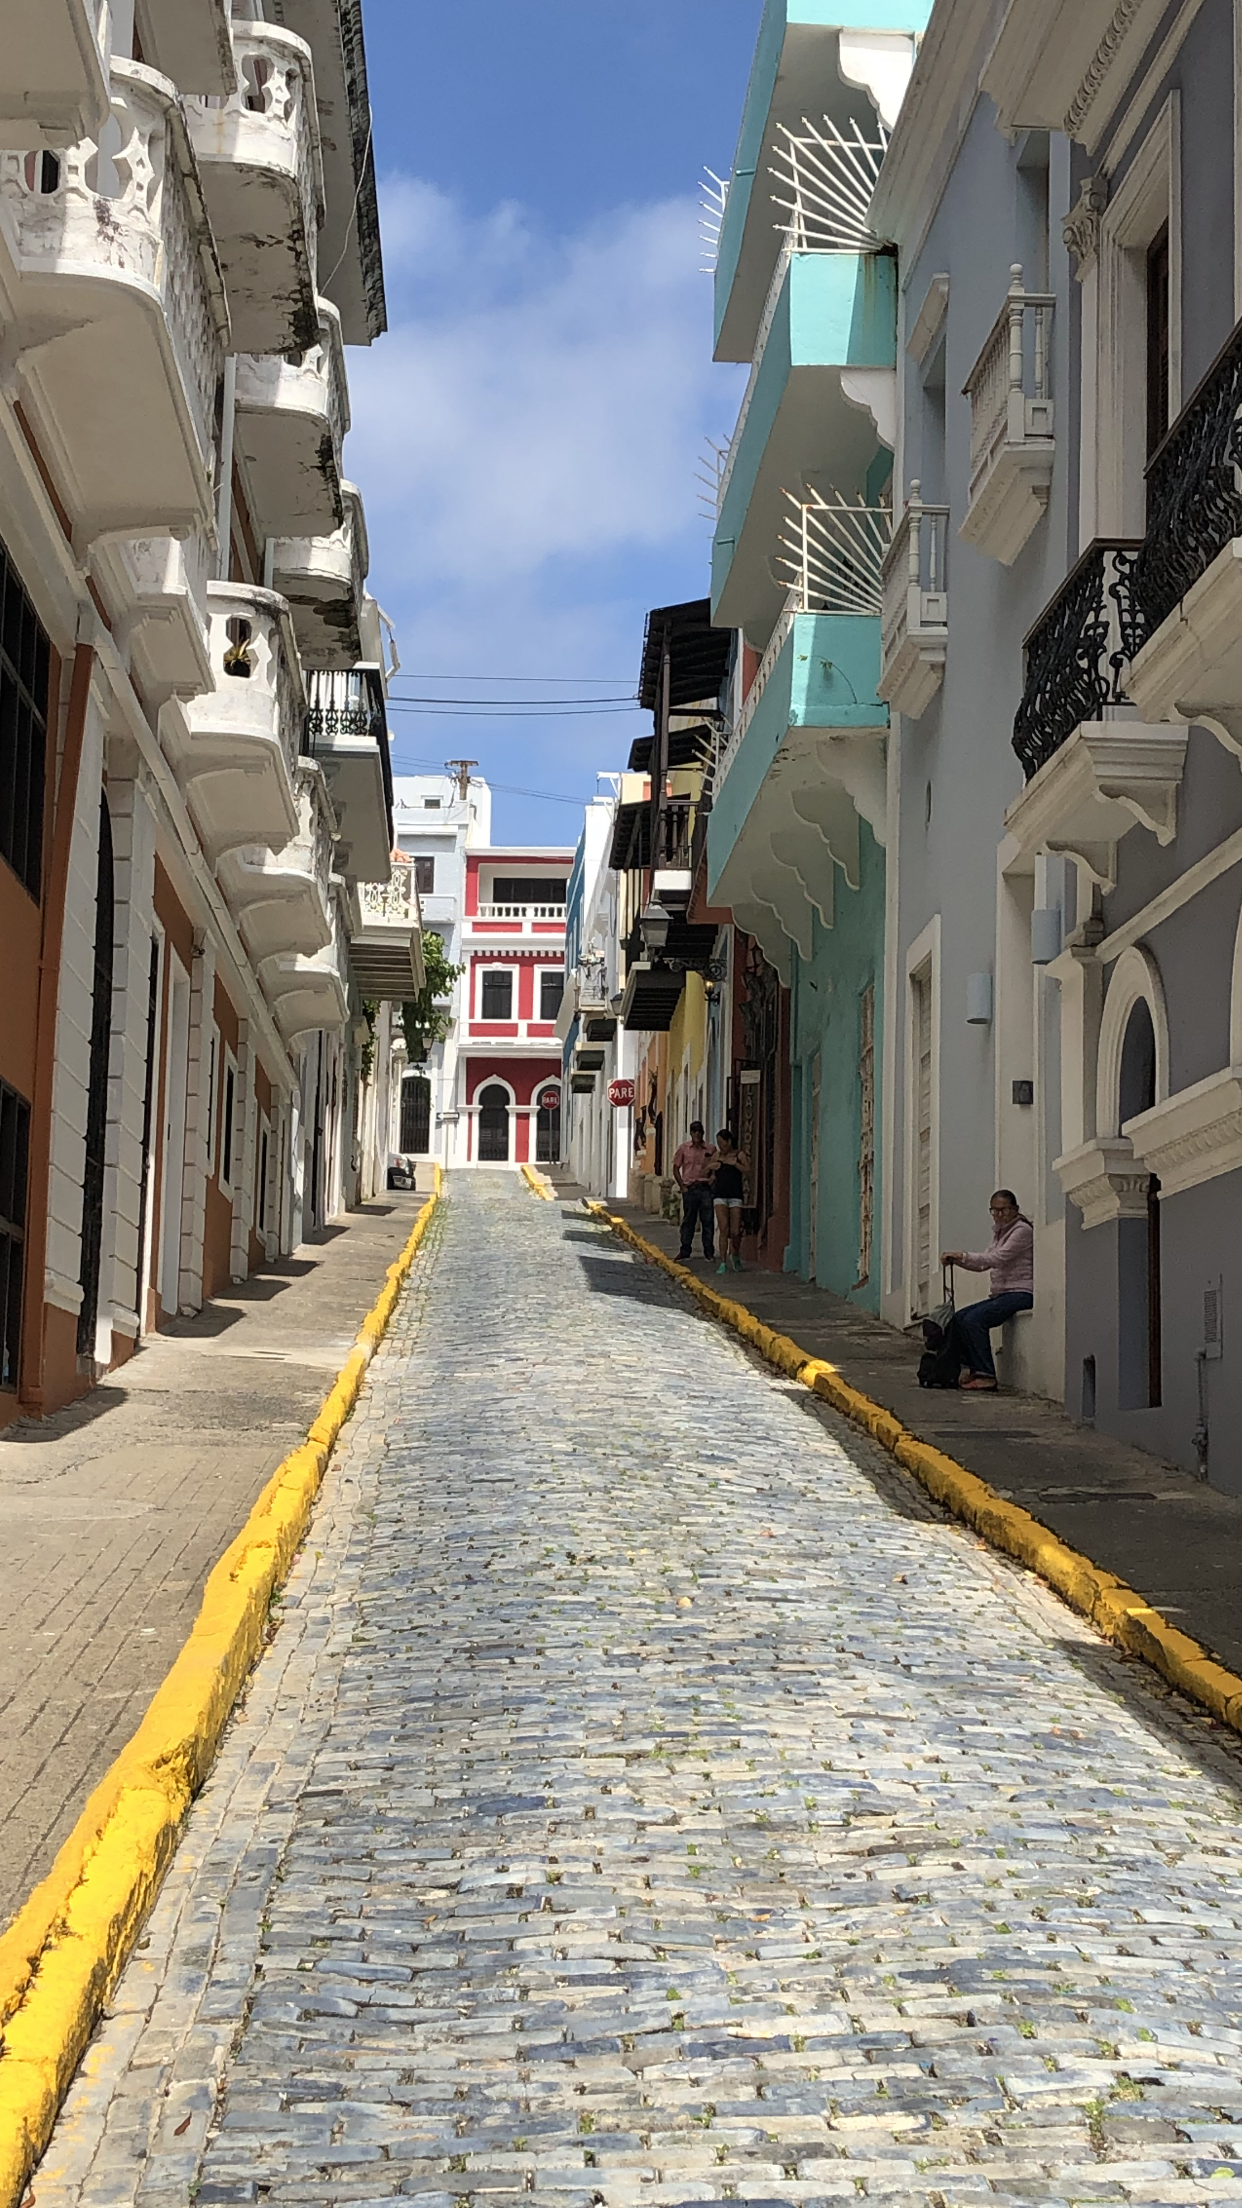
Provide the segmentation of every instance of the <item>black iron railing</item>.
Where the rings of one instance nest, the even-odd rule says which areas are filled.
[[[371,664],[345,669],[308,671],[306,677],[307,704],[305,750],[311,757],[330,749],[334,738],[372,736],[378,748],[385,793],[390,845],[392,841],[393,782],[384,686],[380,668]]]
[[[1087,548],[1026,639],[1024,692],[1014,722],[1013,746],[1029,781],[1083,723],[1100,719],[1108,710],[1128,705],[1125,684],[1129,664],[1151,630],[1137,591],[1137,570],[1143,547],[1134,542],[1097,540]]]
[[[1136,563],[1137,590],[1151,631],[1166,618],[1229,541],[1242,534],[1242,495],[1238,476],[1242,463],[1242,326],[1240,322],[1155,452],[1147,467],[1147,533]]]

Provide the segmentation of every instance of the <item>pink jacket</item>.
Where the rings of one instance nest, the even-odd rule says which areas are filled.
[[[1030,1222],[1020,1216],[1008,1229],[994,1237],[989,1249],[978,1253],[963,1253],[960,1262],[965,1269],[975,1272],[989,1271],[992,1296],[1015,1292],[1033,1293],[1033,1232]]]

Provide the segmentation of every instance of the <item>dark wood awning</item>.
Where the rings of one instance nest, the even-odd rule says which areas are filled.
[[[664,1032],[670,1028],[684,989],[684,974],[664,966],[640,963],[631,967],[623,999],[622,1024],[626,1029],[648,1032]]]
[[[647,618],[639,686],[639,701],[645,709],[656,711],[659,701],[661,668],[666,644],[670,654],[670,704],[673,711],[717,697],[728,671],[733,645],[733,631],[712,628],[710,598],[652,610]]]

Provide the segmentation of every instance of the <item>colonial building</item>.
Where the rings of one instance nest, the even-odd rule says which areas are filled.
[[[573,855],[569,850],[515,847],[466,850],[460,981],[457,1110],[453,1163],[470,1166],[504,1166],[526,1162],[557,1163],[561,1156],[562,1060],[556,1029],[564,989],[565,899]]]
[[[806,0],[767,0],[720,231],[716,276],[716,358],[750,364],[749,380],[721,476],[712,563],[712,620],[738,633],[723,733],[712,762],[705,890],[713,908],[731,912],[743,937],[735,963],[735,1020],[741,1043],[735,1118],[751,1163],[758,1255],[879,1310],[880,1205],[877,1115],[886,904],[888,687],[881,681],[882,572],[891,537],[897,334],[897,266],[871,229],[867,207],[911,69],[925,7],[856,4],[847,21]]]
[[[233,11],[222,0],[116,1],[96,10],[52,0],[20,10],[0,55],[0,317],[7,347],[0,424],[0,921],[7,950],[0,1008],[0,1419],[62,1405],[131,1353],[142,1334],[295,1243],[379,1177],[364,1138],[376,1122],[373,1036],[385,1002],[408,994],[421,973],[416,896],[409,871],[391,872],[391,788],[380,621],[369,594],[362,502],[341,471],[348,407],[343,348],[377,338],[385,320],[360,16],[353,0],[328,10],[297,0]]]

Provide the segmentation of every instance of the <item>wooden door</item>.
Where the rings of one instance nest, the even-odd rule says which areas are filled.
[[[912,1313],[916,1315],[929,1310],[933,1262],[932,1241],[932,1171],[933,1111],[931,978],[929,969],[913,978],[913,1052],[914,1100],[913,1161],[914,1260],[911,1288]]]

